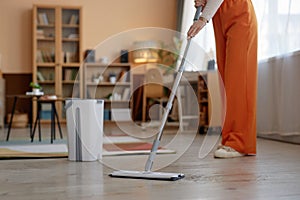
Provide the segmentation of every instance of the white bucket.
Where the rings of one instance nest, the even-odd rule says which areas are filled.
[[[66,110],[67,125],[68,137],[68,159],[72,161],[94,161],[102,159],[103,137],[103,126],[104,104],[104,100],[88,99],[68,99],[65,106]]]

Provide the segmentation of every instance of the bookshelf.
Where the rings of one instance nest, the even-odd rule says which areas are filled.
[[[210,104],[209,99],[209,93],[207,85],[207,74],[203,74],[198,76],[198,95],[199,113],[199,129],[200,133],[205,132],[206,132],[209,126],[209,108]]]
[[[223,112],[222,103],[222,98],[223,100],[221,89],[222,84],[220,84],[220,79],[219,74],[217,70],[210,70],[198,76],[198,90],[197,92],[199,108],[199,133],[206,133],[208,129],[214,129],[219,130],[223,124],[222,121]]]
[[[83,59],[82,48],[82,8],[77,6],[64,6],[42,5],[33,5],[33,55],[32,59],[33,65],[33,73],[32,82],[38,82],[42,87],[45,95],[55,95],[62,98],[77,97],[82,97],[82,85],[79,81],[82,73],[80,66]],[[57,102],[57,108],[60,119],[65,117],[64,107],[63,102]],[[35,118],[36,110],[36,105],[33,105],[33,113]]]
[[[105,104],[104,107],[104,119],[108,121],[112,120],[113,116],[111,115],[112,109],[118,112],[129,112],[130,104],[130,100],[132,88],[132,74],[130,73],[131,67],[131,63],[113,63],[109,64],[93,63],[85,63],[83,70],[84,94],[84,98],[104,99]],[[126,119],[123,120],[126,121]]]

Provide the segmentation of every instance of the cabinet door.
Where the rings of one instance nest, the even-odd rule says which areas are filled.
[[[57,59],[56,54],[56,37],[55,39],[57,29],[56,12],[57,12],[55,7],[50,7],[46,6],[40,7],[34,6],[33,23],[33,64],[34,68],[33,69],[33,81],[37,82],[41,85],[43,89],[46,94],[55,94],[55,64]]]
[[[62,59],[63,63],[80,63],[81,59],[80,58],[80,9],[66,8],[62,8],[61,19],[61,49],[63,58]]]
[[[66,98],[73,97],[81,97],[82,93],[82,87],[80,84],[81,74],[80,65],[82,60],[81,45],[81,7],[62,7],[61,10],[60,46],[61,50],[61,73],[60,82],[62,83],[60,88],[62,97]]]

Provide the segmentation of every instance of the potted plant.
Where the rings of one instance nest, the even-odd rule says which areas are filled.
[[[176,70],[177,65],[177,61],[179,57],[181,49],[182,42],[183,41],[176,37],[173,37],[173,44],[167,45],[162,42],[161,43],[161,47],[158,51],[159,61],[158,63],[160,68],[161,67],[163,69],[164,73],[164,75],[173,75],[175,70]]]
[[[30,84],[31,89],[32,87],[32,92],[35,94],[40,93],[42,88],[38,83],[32,82]]]

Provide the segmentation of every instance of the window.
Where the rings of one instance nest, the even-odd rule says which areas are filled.
[[[300,49],[300,0],[264,0],[266,1],[258,0],[252,0],[256,11],[259,28],[259,59],[262,59],[276,56],[296,51]]]
[[[258,25],[259,43],[258,52],[259,60],[284,54],[300,50],[300,0],[252,0],[257,17]],[[215,50],[214,37],[211,21],[206,28],[194,39],[207,53],[211,49]],[[191,20],[195,11],[194,5],[194,1],[191,0],[185,1],[181,33],[186,33],[191,24]]]

